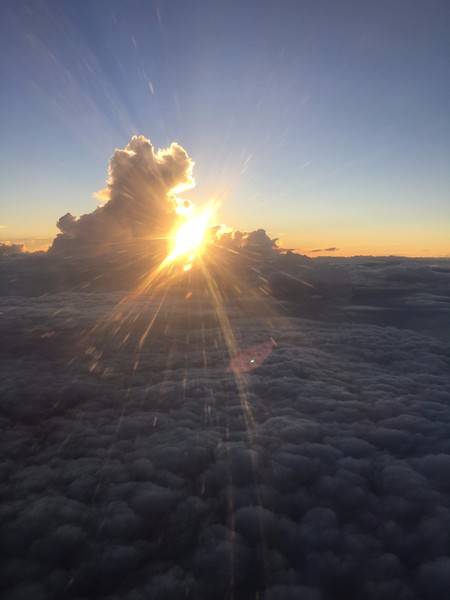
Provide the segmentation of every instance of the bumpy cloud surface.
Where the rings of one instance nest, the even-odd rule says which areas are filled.
[[[0,590],[8,599],[192,599],[337,600],[440,600],[448,599],[450,530],[450,355],[448,343],[411,330],[283,316],[261,321],[253,310],[244,315],[235,305],[226,307],[239,349],[253,367],[236,380],[215,314],[190,300],[172,300],[137,353],[135,341],[155,315],[157,303],[148,298],[134,299],[132,329],[116,335],[92,327],[101,317],[111,315],[122,293],[67,293],[36,298],[3,298],[0,303],[1,431]],[[263,345],[262,361],[251,359]]]
[[[110,162],[108,185],[99,195],[106,203],[95,210],[78,218],[68,213],[60,218],[57,224],[61,232],[55,239],[50,249],[50,253],[73,256],[105,253],[143,239],[156,238],[166,235],[175,221],[175,208],[172,195],[175,190],[186,189],[194,185],[192,174],[193,162],[183,148],[174,142],[169,148],[156,151],[150,141],[143,136],[135,136],[124,149],[117,149]]]

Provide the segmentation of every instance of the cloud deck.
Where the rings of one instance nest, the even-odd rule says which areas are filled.
[[[127,343],[112,347],[92,328],[99,318],[110,314],[121,295],[72,293],[33,298],[2,299],[2,348],[1,457],[1,586],[8,599],[87,598],[234,598],[302,599],[360,598],[379,599],[446,598],[449,589],[450,505],[450,356],[448,344],[417,332],[361,323],[336,323],[278,316],[269,323],[240,315],[235,307],[228,307],[241,349],[254,348],[274,337],[277,344],[259,367],[245,374],[245,392],[253,420],[250,428],[220,330],[212,318],[199,328],[193,308],[191,325],[173,319],[174,327],[161,323],[142,347],[137,368]],[[81,331],[90,332],[82,355],[74,343]],[[184,310],[173,300],[172,313]]]

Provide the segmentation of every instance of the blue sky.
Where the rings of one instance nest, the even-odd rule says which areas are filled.
[[[220,220],[240,229],[264,227],[287,245],[305,249],[338,245],[341,253],[450,254],[450,3],[443,1],[326,1],[154,2],[139,0],[26,2],[18,0],[1,3],[0,48],[0,122],[2,134],[0,153],[0,236],[4,239],[52,236],[57,218],[68,211],[78,215],[96,207],[91,194],[104,186],[107,162],[115,147],[124,146],[132,133],[143,133],[159,147],[178,140],[195,160],[196,189],[188,195],[199,203],[214,195],[222,199]]]

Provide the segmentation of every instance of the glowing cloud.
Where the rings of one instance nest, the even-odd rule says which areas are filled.
[[[174,232],[172,238],[172,246],[168,258],[169,261],[174,261],[182,257],[187,257],[189,263],[202,251],[206,244],[208,235],[208,231],[211,225],[211,219],[215,210],[215,205],[211,203],[196,213],[185,216],[185,220],[181,224]]]
[[[105,253],[118,247],[122,250],[129,244],[144,240],[165,238],[178,222],[177,205],[175,194],[195,186],[192,174],[194,163],[183,148],[174,142],[166,149],[156,150],[150,141],[143,136],[134,136],[126,147],[115,151],[109,165],[109,176],[106,187],[97,194],[103,203],[92,212],[77,218],[68,213],[59,219],[57,225],[61,232],[56,236],[49,253],[67,255],[96,255]]]

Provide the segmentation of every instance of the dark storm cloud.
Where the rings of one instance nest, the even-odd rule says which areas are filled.
[[[182,147],[174,142],[168,149],[156,151],[150,141],[143,136],[134,136],[125,148],[116,150],[110,162],[108,186],[98,194],[104,204],[95,210],[78,218],[68,213],[60,218],[57,224],[60,231],[49,250],[50,254],[76,256],[76,255],[103,254],[124,245],[146,238],[156,238],[167,235],[176,220],[174,199],[171,193],[177,189],[186,189],[193,186],[192,172],[193,162]]]
[[[186,313],[186,302],[170,304],[172,308],[136,356],[136,344],[88,331],[100,316],[110,314],[121,294],[65,294],[34,298],[1,299],[1,435],[0,585],[7,598],[153,598],[225,598],[234,590],[235,598],[253,598],[258,591],[263,599],[438,599],[447,597],[450,537],[450,408],[450,355],[448,344],[412,331],[361,324],[344,324],[276,316],[270,324],[255,317],[242,317],[236,307],[227,307],[242,350],[276,339],[276,346],[259,367],[246,373],[246,399],[255,421],[249,437],[248,424],[217,323],[198,328],[193,304],[187,320],[175,318]],[[154,307],[147,297],[136,301],[140,316],[135,326],[140,331],[152,316]]]

